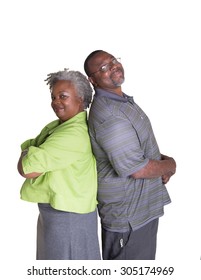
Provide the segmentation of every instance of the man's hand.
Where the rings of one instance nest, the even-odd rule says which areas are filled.
[[[162,180],[163,184],[165,184],[169,181],[171,176],[175,174],[172,172],[168,172],[168,173],[162,176]]]

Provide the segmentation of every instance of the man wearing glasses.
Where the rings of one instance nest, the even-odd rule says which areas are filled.
[[[125,94],[122,90],[121,86],[124,81],[124,70],[120,60],[109,53],[101,50],[97,50],[88,55],[84,63],[84,68],[89,80],[94,87],[95,93],[89,115],[89,129],[93,150],[97,161],[98,179],[98,207],[101,220],[102,230],[102,257],[106,260],[155,260],[158,225],[158,220],[164,213],[164,205],[170,203],[170,198],[166,189],[165,185],[176,170],[176,164],[174,159],[160,153],[149,119],[140,107],[134,102],[133,97]]]

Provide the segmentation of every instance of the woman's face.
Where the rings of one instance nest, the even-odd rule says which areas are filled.
[[[77,96],[77,94],[74,86],[70,81],[66,81],[62,80],[57,82],[56,83],[53,87],[51,95],[51,99],[52,99],[51,105],[55,113],[62,123],[68,120],[84,110],[82,98]]]

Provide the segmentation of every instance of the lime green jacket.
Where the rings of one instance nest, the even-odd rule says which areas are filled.
[[[64,123],[60,124],[59,120],[55,120],[43,128],[41,132],[36,138],[25,141],[21,146],[22,151],[28,149],[27,155],[23,157],[22,164],[23,170],[25,174],[35,172],[42,173],[39,177],[32,179],[26,179],[21,188],[21,199],[32,202],[43,203],[49,203],[53,208],[64,211],[79,213],[88,213],[95,210],[97,203],[96,197],[97,193],[97,179],[96,162],[92,153],[87,124],[87,112],[82,112]]]

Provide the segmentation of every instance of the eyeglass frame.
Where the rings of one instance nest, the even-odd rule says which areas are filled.
[[[90,74],[89,76],[91,76],[98,72],[101,72],[106,73],[108,71],[111,64],[113,65],[121,63],[121,58],[118,57],[118,58],[113,57],[110,62],[107,63],[103,65],[99,68],[100,69]],[[104,69],[105,66],[105,71]]]

